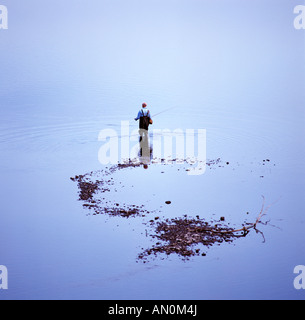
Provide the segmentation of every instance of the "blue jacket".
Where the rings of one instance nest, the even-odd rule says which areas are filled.
[[[148,109],[144,108],[140,109],[142,110],[139,110],[137,117],[136,116],[135,120],[138,120],[142,117],[144,116],[142,115],[147,116],[150,118],[151,118],[150,115],[150,113]]]

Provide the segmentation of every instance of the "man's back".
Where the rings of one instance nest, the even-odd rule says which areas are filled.
[[[140,120],[139,124],[139,128],[141,129],[148,130],[149,125],[151,121],[151,118],[149,110],[146,108],[146,104],[144,103],[143,102],[141,110],[139,110],[137,117],[136,116],[135,120]]]

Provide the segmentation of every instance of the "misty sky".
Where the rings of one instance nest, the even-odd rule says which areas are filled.
[[[299,105],[304,99],[304,84],[305,66],[302,62],[305,53],[304,30],[295,30],[293,26],[294,15],[293,10],[302,0],[250,1],[234,0],[230,1],[210,0],[156,0],[142,1],[134,0],[46,1],[35,0],[17,1],[1,0],[9,9],[9,30],[0,31],[0,59],[1,63],[0,96],[2,103],[12,105],[31,104],[40,97],[40,104],[65,102],[70,103],[89,99],[99,101],[99,91],[109,89],[112,96],[124,96],[125,91],[130,93],[129,83],[139,86],[132,104],[136,103],[149,94],[154,93],[156,97],[162,90],[163,95],[179,92],[183,104],[207,93],[217,96],[218,87],[227,92],[227,99],[234,99],[250,88],[256,88],[258,95],[265,97],[279,95],[277,103],[285,102],[285,106],[278,108],[286,109],[285,97],[295,97],[294,104]]]

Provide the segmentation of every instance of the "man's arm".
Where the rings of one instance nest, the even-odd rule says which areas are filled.
[[[141,116],[141,111],[139,111],[137,117],[136,116],[135,121],[139,120]]]

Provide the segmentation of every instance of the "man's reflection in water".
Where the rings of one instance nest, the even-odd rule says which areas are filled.
[[[143,165],[144,169],[148,169],[148,165],[150,162],[152,158],[153,154],[153,150],[152,145],[149,144],[149,139],[148,130],[143,129],[139,129],[139,159],[140,161]]]

